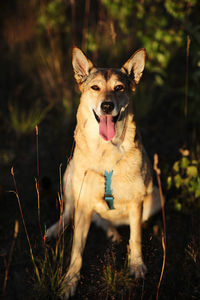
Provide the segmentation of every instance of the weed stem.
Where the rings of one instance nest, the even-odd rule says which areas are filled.
[[[154,156],[154,169],[156,173],[157,177],[158,187],[159,185],[159,191],[160,195],[162,212],[163,226],[162,240],[163,254],[163,259],[162,268],[159,281],[157,288],[156,300],[158,300],[160,287],[162,280],[164,272],[166,260],[166,224],[165,213],[164,202],[164,198],[162,190],[161,179],[160,180],[161,171],[158,167],[158,156],[156,153]]]
[[[4,279],[2,295],[1,300],[4,300],[5,298],[7,283],[8,278],[8,274],[12,258],[15,244],[18,234],[19,230],[19,224],[18,220],[15,221],[14,234],[13,239],[10,250],[9,254],[8,261],[6,264],[5,276]]]
[[[35,273],[37,277],[39,282],[40,282],[40,277],[38,268],[35,262],[35,260],[33,254],[32,248],[29,237],[27,229],[24,218],[22,209],[20,200],[19,195],[15,178],[13,166],[11,169],[11,174],[13,178],[15,189],[15,191],[13,191],[15,194],[17,198],[19,208],[23,224],[25,232],[29,247],[30,254],[32,262],[34,267]]]

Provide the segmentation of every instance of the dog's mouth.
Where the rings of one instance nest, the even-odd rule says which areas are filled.
[[[94,115],[96,119],[99,124],[99,133],[104,140],[108,141],[112,140],[116,133],[115,126],[115,125],[118,120],[120,115],[120,111],[116,116],[109,115],[109,114],[98,116],[94,110],[93,111]]]

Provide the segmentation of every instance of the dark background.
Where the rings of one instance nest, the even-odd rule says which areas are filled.
[[[147,60],[143,77],[133,98],[135,116],[143,137],[143,142],[152,161],[154,153],[158,153],[163,190],[166,198],[167,257],[164,275],[160,290],[160,299],[199,299],[200,262],[199,219],[200,179],[199,163],[200,159],[200,81],[200,3],[196,0],[155,0],[122,0],[100,0],[96,1],[88,0],[41,0],[12,0],[1,2],[0,19],[0,32],[1,36],[0,49],[0,286],[2,299],[59,299],[59,293],[53,294],[49,286],[48,275],[45,283],[48,292],[43,290],[37,283],[16,195],[18,193],[30,241],[39,270],[43,270],[40,263],[46,259],[45,251],[53,252],[57,243],[53,241],[44,252],[41,233],[59,217],[60,176],[64,171],[72,152],[73,136],[76,121],[75,116],[80,94],[74,79],[71,64],[71,52],[73,44],[79,46],[98,67],[119,67],[140,47],[146,48]],[[85,251],[81,282],[78,287],[76,299],[155,299],[163,260],[162,235],[162,218],[160,214],[148,222],[143,230],[144,250],[144,259],[149,271],[145,281],[124,284],[130,280],[120,275],[115,288],[105,277],[105,267],[111,265],[112,274],[119,274],[125,266],[129,229],[125,227],[119,229],[124,241],[118,246],[112,245],[101,230],[92,225]],[[66,234],[65,269],[69,259],[72,231],[69,227]],[[17,219],[19,223],[19,232],[12,251],[14,228]],[[40,195],[40,221],[38,221],[38,197],[36,183],[38,183]],[[36,125],[39,131],[37,140]],[[13,166],[14,175],[10,174]]]

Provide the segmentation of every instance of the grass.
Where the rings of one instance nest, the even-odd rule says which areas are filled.
[[[61,244],[59,239],[56,243],[55,249],[46,245],[44,247],[44,254],[42,258],[38,258],[37,261],[38,268],[40,276],[39,281],[37,276],[32,277],[35,295],[38,299],[43,300],[50,299],[48,300],[59,299],[62,295],[62,284],[64,277],[63,267],[64,267],[63,259],[64,253],[63,245]]]
[[[128,256],[125,261],[124,265],[118,266],[117,267],[116,256],[113,250],[109,252],[107,251],[105,260],[105,264],[103,266],[103,275],[102,273],[100,288],[102,293],[108,297],[106,298],[117,299],[126,299],[126,297],[137,283],[137,281],[130,277],[129,273],[129,269]]]
[[[64,249],[65,251],[64,242],[64,235],[57,239],[55,246],[55,248],[47,245],[45,239],[46,238],[42,238],[42,244],[43,252],[41,257],[36,257],[33,252],[33,248],[31,244],[29,235],[25,221],[23,213],[20,199],[15,178],[14,170],[12,167],[11,172],[13,178],[15,189],[15,194],[17,198],[19,208],[29,248],[30,257],[32,262],[33,272],[32,280],[35,297],[39,297],[36,299],[45,300],[49,300],[60,299],[62,295],[62,284],[65,274],[63,270],[65,266],[64,261]],[[38,184],[36,180],[36,186],[38,201],[38,220],[40,223],[40,218],[39,210],[40,212]],[[62,215],[62,210],[63,204],[59,196],[61,209],[60,210]]]
[[[34,105],[33,104],[30,110],[29,108],[29,111],[20,109],[20,108],[16,103],[14,104],[10,104],[9,107],[9,114],[10,124],[11,126],[18,135],[25,134],[27,134],[33,131],[34,131],[35,127],[46,117],[46,115],[51,108],[51,106],[50,105],[44,108],[41,107],[41,101],[37,100]]]
[[[31,244],[29,235],[25,221],[22,208],[21,203],[14,172],[14,167],[11,168],[11,172],[13,179],[15,190],[14,192],[16,196],[24,229],[29,248],[29,251],[32,263],[33,271],[32,281],[35,297],[41,300],[49,300],[60,299],[62,295],[62,284],[65,274],[63,270],[65,266],[64,261],[64,252],[65,248],[64,239],[64,233],[58,238],[54,247],[49,246],[46,242],[45,237],[42,233],[40,215],[40,203],[39,180],[39,157],[38,153],[39,149],[38,138],[38,126],[36,126],[36,140],[37,162],[37,179],[35,179],[36,186],[37,200],[38,222],[40,230],[41,236],[42,249],[43,249],[41,257],[36,257],[33,252],[33,248]],[[3,298],[5,294],[6,285],[7,281],[7,275],[13,251],[14,245],[17,236],[15,233],[8,264],[6,270],[3,291]],[[64,210],[63,209],[62,185],[61,183],[61,166],[60,168],[60,193],[58,196],[60,207],[60,218]],[[65,225],[62,223],[61,227]]]
[[[42,253],[39,256],[34,254],[24,217],[14,172],[14,168],[11,169],[15,190],[14,192],[16,196],[25,233],[29,248],[29,252],[32,264],[33,271],[32,284],[35,298],[42,300],[54,300],[62,298],[62,285],[65,274],[66,264],[64,259],[65,253],[64,233],[59,237],[53,247],[47,244],[43,234],[42,233],[40,216],[41,218],[40,203],[39,180],[40,173],[39,172],[39,157],[38,153],[39,149],[38,138],[39,133],[38,130],[38,126],[36,126],[36,140],[37,162],[37,179],[35,179],[37,199],[37,203],[38,221],[41,234]],[[101,293],[106,295],[112,299],[119,296],[122,300],[134,285],[135,282],[129,275],[128,258],[125,262],[124,267],[117,269],[116,262],[116,258],[114,253],[112,250],[111,255],[107,255],[106,262],[103,266],[103,272],[100,285]],[[59,170],[60,178],[60,193],[58,196],[60,207],[60,221],[63,211],[62,185],[61,180],[61,165]],[[7,282],[7,277],[5,277],[5,281]],[[5,295],[5,288],[4,293]]]
[[[166,261],[166,226],[165,211],[164,198],[162,189],[161,180],[160,175],[161,177],[161,171],[158,167],[158,156],[156,153],[154,156],[154,169],[156,173],[159,190],[160,195],[162,212],[163,226],[162,242],[163,252],[163,261],[161,273],[159,282],[157,288],[156,300],[158,300],[159,296],[159,292],[161,284],[163,277]]]
[[[78,287],[75,299],[107,299],[170,299],[200,299],[200,293],[199,285],[200,275],[200,244],[198,240],[198,224],[196,224],[196,236],[187,225],[186,229],[182,228],[185,223],[185,217],[180,215],[175,215],[180,217],[180,223],[181,229],[178,229],[179,220],[168,215],[171,218],[172,226],[165,219],[165,210],[163,213],[164,231],[162,237],[155,238],[151,236],[152,240],[156,241],[151,250],[145,249],[144,253],[151,258],[153,267],[151,267],[151,261],[147,264],[150,273],[142,284],[129,276],[128,261],[127,256],[123,256],[123,259],[118,257],[112,248],[110,252],[106,251],[105,259],[98,275],[96,274],[97,280],[91,283],[95,285],[95,292],[91,288],[89,283],[85,279],[91,271],[90,266],[90,257],[93,250],[99,250],[100,244],[97,237],[90,244],[91,249],[86,255],[87,270],[84,271],[82,279]],[[17,198],[19,208],[29,248],[29,261],[33,264],[29,271],[31,274],[31,299],[38,299],[57,300],[61,298],[62,294],[62,284],[70,254],[65,245],[64,234],[55,243],[48,245],[43,237],[40,221],[41,213],[40,206],[39,175],[39,160],[38,129],[36,126],[37,172],[36,186],[38,221],[41,233],[41,249],[32,246],[30,237],[25,222],[13,168],[11,171],[13,177],[15,188],[14,192]],[[185,241],[181,243],[183,254],[179,254],[181,263],[181,267],[177,267],[176,254],[172,252],[179,244],[180,235],[185,240],[191,240],[185,246]],[[2,295],[2,300],[6,299],[6,288],[8,277],[14,246],[12,246],[10,252],[10,257],[6,266],[4,292]],[[62,186],[60,178],[60,192],[58,197],[60,208],[60,215],[63,211]],[[169,245],[166,245],[166,225],[169,232]],[[183,286],[178,292],[173,289],[173,282],[178,286]],[[95,268],[98,266],[98,259],[96,256],[94,260]],[[155,163],[158,179],[160,176],[159,169]],[[185,237],[185,233],[192,235],[192,241],[190,236]],[[156,258],[152,255],[157,250]],[[191,220],[191,224],[193,224],[193,214]],[[168,254],[166,257],[166,250],[168,247]],[[61,179],[61,166],[59,171]],[[173,245],[170,244],[173,238]],[[151,234],[149,229],[148,235]],[[166,259],[168,263],[166,267]],[[175,238],[172,237],[175,233]],[[149,244],[150,240],[146,242]]]
[[[112,299],[199,299],[200,295],[199,283],[200,277],[200,253],[199,230],[199,224],[193,211],[190,215],[185,216],[180,211],[170,210],[167,202],[167,216],[166,225],[168,233],[168,243],[163,243],[165,239],[159,236],[155,236],[151,230],[151,225],[144,231],[148,238],[146,242],[144,240],[144,259],[149,271],[144,282],[137,281],[133,278],[129,277],[128,260],[126,255],[121,256],[112,249],[108,252],[106,247],[111,247],[102,245],[99,239],[99,233],[95,231],[93,238],[89,233],[88,243],[85,254],[84,263],[87,267],[83,268],[82,278],[77,289],[77,293],[74,299]],[[15,192],[21,214],[22,221],[24,225],[26,239],[29,247],[29,261],[32,265],[29,269],[30,291],[31,299],[52,299],[57,300],[61,298],[63,277],[66,271],[70,256],[70,252],[66,247],[66,243],[63,235],[55,242],[47,244],[43,237],[43,234],[39,235],[41,247],[34,247],[25,222],[20,199],[14,173],[14,169],[11,169],[15,187]],[[5,285],[4,292],[1,298],[6,300],[7,282],[9,285],[9,275],[12,270],[12,265],[11,263],[17,254],[10,249],[10,256],[5,267],[4,279]],[[37,203],[38,219],[37,223],[41,222],[42,210],[40,212],[40,197],[38,180],[36,180]],[[93,253],[96,251],[106,253],[103,264],[100,264],[99,260]],[[94,280],[91,284],[87,279],[92,273],[91,265],[98,271]],[[63,202],[62,197],[58,196],[61,214],[63,210]],[[38,160],[37,176],[39,177],[39,162]],[[117,247],[121,247],[125,248],[126,242],[124,241],[123,245]],[[60,183],[60,192],[63,186]],[[182,286],[178,290],[177,286]],[[14,249],[14,245],[10,248]],[[94,289],[90,286],[93,285]]]

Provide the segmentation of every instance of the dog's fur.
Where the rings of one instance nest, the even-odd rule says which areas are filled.
[[[131,91],[134,91],[142,75],[145,63],[145,50],[141,49],[134,53],[121,69],[114,69],[96,68],[80,49],[74,47],[73,52],[73,58],[72,62],[75,76],[82,94],[77,114],[77,124],[74,135],[76,144],[73,157],[64,174],[65,200],[65,211],[60,221],[49,228],[46,234],[47,238],[57,237],[59,230],[59,225],[62,221],[66,225],[75,212],[74,221],[74,238],[70,265],[64,281],[63,293],[65,299],[74,294],[80,274],[82,263],[82,256],[91,222],[93,220],[106,231],[108,236],[114,241],[118,241],[120,237],[114,226],[129,224],[130,228],[130,274],[134,274],[136,278],[145,277],[146,267],[143,262],[141,244],[141,224],[160,209],[161,204],[157,187],[153,186],[151,172],[148,159],[136,129],[130,98]],[[113,171],[111,186],[114,202],[114,209],[110,210],[104,198],[105,187],[104,171]]]

